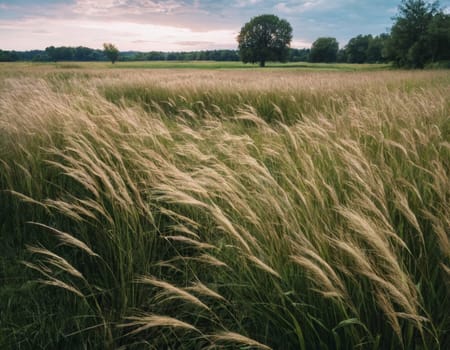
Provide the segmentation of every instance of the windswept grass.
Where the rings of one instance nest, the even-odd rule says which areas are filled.
[[[0,248],[4,253],[0,261],[1,348],[20,349],[52,348],[145,349],[177,348],[308,349],[447,349],[450,345],[450,242],[450,102],[450,74],[446,72],[362,72],[230,71],[110,70],[112,71],[43,69],[0,72]]]

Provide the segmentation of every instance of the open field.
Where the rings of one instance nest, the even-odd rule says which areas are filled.
[[[11,66],[13,70],[22,69],[29,69],[36,70],[37,68],[44,69],[85,69],[89,70],[106,69],[203,69],[223,69],[227,70],[234,69],[259,70],[259,64],[243,64],[242,62],[210,61],[143,61],[141,62],[116,62],[114,65],[109,62],[68,62],[46,63],[31,62],[15,63],[0,63],[1,69],[7,69]],[[384,64],[356,64],[332,63],[290,62],[292,63],[268,63],[264,71],[277,69],[322,71],[362,71],[388,69],[390,65]]]
[[[259,69],[215,69],[241,67],[236,62],[229,66],[176,69],[144,63],[99,64],[65,63],[57,64],[0,64],[0,349],[10,349],[442,349],[450,348],[450,71],[391,71],[359,67],[356,72],[341,66],[323,70],[321,66]]]

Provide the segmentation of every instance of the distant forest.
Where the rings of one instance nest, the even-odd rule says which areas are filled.
[[[109,61],[104,51],[81,46],[77,47],[55,47],[51,46],[43,50],[19,51],[6,51],[0,50],[0,62],[26,61],[41,62],[74,61]],[[240,61],[239,50],[205,50],[201,51],[166,52],[158,51],[143,52],[135,51],[126,51],[120,52],[119,61]],[[329,61],[334,62],[362,63],[366,62],[371,63],[377,63],[388,62],[382,53],[382,36],[373,37],[370,35],[353,38],[360,44],[355,49],[359,55],[352,54],[347,47],[339,50],[336,57]],[[300,62],[315,61],[314,57],[310,55],[312,49],[306,48],[300,49],[290,48],[287,61],[292,62]]]
[[[109,61],[103,50],[93,49],[86,47],[55,47],[51,46],[43,50],[19,51],[4,51],[0,50],[0,62],[23,61],[45,62],[68,61]],[[240,58],[238,50],[207,50],[203,51],[175,52],[168,52],[154,51],[148,52],[128,51],[120,52],[119,61],[221,61],[239,61]],[[293,62],[308,61],[310,49],[296,49],[290,48],[289,61]]]

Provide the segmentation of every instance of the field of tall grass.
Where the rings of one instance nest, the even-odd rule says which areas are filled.
[[[446,349],[450,348],[450,71],[409,72],[405,71],[312,72],[297,70],[158,70],[31,67],[5,65],[0,68],[0,345],[2,349]]]

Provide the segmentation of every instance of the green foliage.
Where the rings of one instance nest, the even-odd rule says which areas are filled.
[[[48,55],[44,53],[45,54],[37,54],[33,56],[32,61],[33,62],[47,62],[51,61],[51,59]]]
[[[439,11],[433,18],[428,26],[426,35],[427,37],[427,45],[431,52],[431,62],[434,62],[446,60],[450,60],[450,14],[445,14]]]
[[[111,43],[104,43],[103,45],[105,54],[109,59],[113,65],[116,62],[119,57],[119,51],[116,47],[116,46]]]
[[[280,19],[274,15],[261,15],[253,18],[241,28],[240,32],[237,38],[240,56],[244,63],[248,62],[253,63],[259,62],[261,67],[265,66],[266,61],[279,61],[283,62],[287,60],[289,52],[289,46],[292,39],[292,27],[286,20]]]
[[[449,35],[450,27],[450,15],[444,13],[438,7],[438,3],[429,3],[423,0],[403,0],[399,8],[399,13],[391,30],[391,35],[387,47],[387,55],[394,61],[397,66],[413,68],[422,68],[428,63],[447,59],[450,55]]]
[[[343,50],[343,52],[339,60],[340,62],[359,63],[373,63],[386,62],[385,51],[386,42],[389,38],[389,34],[383,34],[374,37],[371,35],[359,35],[351,39]]]
[[[318,38],[312,45],[309,57],[310,62],[337,62],[337,56],[339,48],[339,44],[335,38],[327,37]]]
[[[307,62],[309,59],[310,49],[295,49],[291,48],[289,51],[289,62]]]
[[[63,60],[72,60],[74,56],[74,49],[70,47],[58,47],[50,46],[45,49],[45,52],[48,57],[50,57],[51,61],[55,62]]]
[[[0,62],[11,62],[16,61],[18,60],[18,56],[16,52],[14,51],[6,51],[0,50]]]
[[[385,50],[386,44],[389,39],[389,34],[381,34],[374,37],[369,41],[369,45],[367,49],[366,56],[367,58],[366,62],[370,63],[374,63],[387,62],[386,54]]]
[[[367,62],[368,58],[367,56],[370,43],[373,39],[372,35],[359,35],[351,39],[348,43],[346,47],[347,59],[349,63],[362,63]]]

